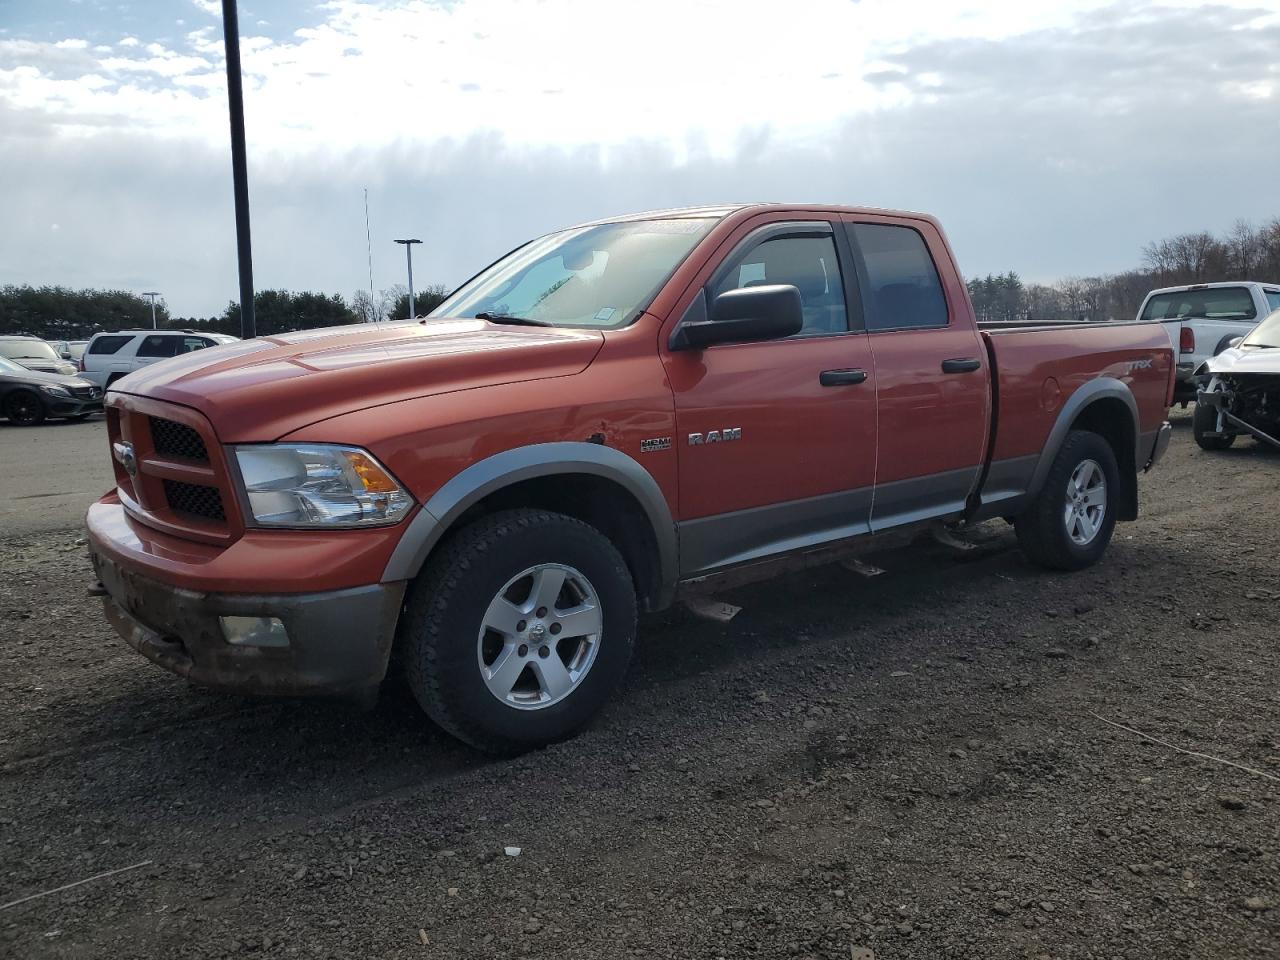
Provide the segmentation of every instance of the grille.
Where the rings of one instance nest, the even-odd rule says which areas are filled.
[[[72,394],[78,398],[87,399],[95,399],[101,396],[101,392],[99,388],[95,387],[72,387],[70,389]]]
[[[153,416],[149,418],[154,449],[160,456],[175,457],[204,462],[208,462],[208,452],[200,435],[190,427],[170,420]],[[196,487],[192,489],[210,490],[216,495],[217,491],[210,488]],[[218,511],[221,518],[221,506],[219,502]]]
[[[222,522],[226,519],[221,496],[218,488],[165,479],[163,485],[166,498],[169,506],[174,512],[207,520]]]

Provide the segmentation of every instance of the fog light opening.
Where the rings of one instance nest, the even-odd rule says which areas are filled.
[[[283,621],[274,617],[224,616],[219,618],[222,631],[228,643],[237,646],[270,647],[280,648],[289,646],[289,639]]]

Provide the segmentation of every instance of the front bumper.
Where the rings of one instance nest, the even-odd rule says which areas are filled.
[[[385,675],[406,583],[375,584],[316,593],[262,594],[209,593],[172,586],[139,573],[90,545],[94,566],[105,589],[104,608],[107,619],[129,645],[156,664],[201,685],[230,692],[267,695],[321,695],[370,700]],[[226,641],[219,618],[225,616],[274,617],[283,622],[290,643],[285,647],[236,646]]]
[[[94,399],[64,398],[46,395],[44,398],[49,415],[55,417],[71,417],[103,412],[103,401],[101,397]]]
[[[1158,430],[1145,469],[1149,470],[1159,463],[1165,454],[1171,441],[1172,433],[1171,423],[1164,421]]]

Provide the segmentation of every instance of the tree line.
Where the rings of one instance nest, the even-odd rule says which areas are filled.
[[[1280,216],[1260,226],[1239,219],[1227,234],[1218,237],[1206,231],[1175,235],[1146,245],[1142,251],[1142,266],[1121,273],[1087,277],[1070,276],[1051,284],[1025,284],[1015,271],[971,279],[967,284],[979,320],[1133,320],[1146,294],[1154,288],[1215,281],[1248,280],[1280,283]]]
[[[7,285],[0,288],[0,335],[29,334],[48,340],[84,340],[98,332],[152,328],[151,301],[130,291],[81,289],[53,286]],[[261,290],[254,294],[255,325],[260,336],[321,327],[388,320],[403,320],[408,318],[408,290],[401,284],[373,294],[361,289],[347,299],[339,295],[305,291]],[[238,302],[231,302],[219,316],[173,316],[162,299],[155,306],[156,326],[161,329],[183,329],[241,335],[241,309]],[[450,291],[437,283],[414,293],[415,315],[423,316],[442,302]]]
[[[1121,320],[1134,318],[1145,294],[1156,287],[1222,280],[1256,280],[1280,282],[1280,220],[1280,216],[1260,226],[1241,219],[1222,237],[1203,231],[1176,235],[1144,246],[1141,266],[1118,274],[1065,278],[1051,284],[1025,283],[1015,271],[968,280],[968,286],[979,320]],[[96,332],[151,327],[150,301],[126,290],[76,290],[61,286],[6,285],[0,288],[0,334],[30,334],[50,340],[86,339]],[[257,333],[267,335],[319,327],[408,318],[408,291],[402,284],[373,293],[360,289],[349,297],[305,291],[261,290],[254,297]],[[156,302],[157,327],[240,335],[240,305],[232,301],[220,315],[207,317],[172,316],[164,301]],[[421,317],[440,304],[450,291],[437,283],[415,292],[415,313]]]

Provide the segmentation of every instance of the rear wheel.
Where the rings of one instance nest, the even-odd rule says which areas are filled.
[[[1235,434],[1217,434],[1218,418],[1217,408],[1205,403],[1198,403],[1193,413],[1193,433],[1195,441],[1202,449],[1209,451],[1220,451],[1229,448],[1234,442]]]
[[[1029,559],[1042,566],[1060,570],[1078,570],[1093,564],[1102,556],[1112,536],[1116,519],[1116,498],[1119,493],[1119,472],[1113,449],[1104,438],[1090,431],[1071,431],[1054,460],[1041,491],[1028,509],[1018,517],[1015,525],[1020,546]]]
[[[510,754],[571,736],[596,713],[620,683],[630,661],[636,630],[636,597],[629,571],[613,543],[593,528],[568,516],[523,508],[497,513],[460,530],[429,562],[412,587],[400,638],[405,673],[414,695],[431,718],[457,738],[491,753]]]
[[[40,424],[46,419],[47,411],[44,403],[39,396],[32,392],[25,390],[19,390],[9,395],[4,401],[4,412],[7,419],[16,426],[31,426]]]

